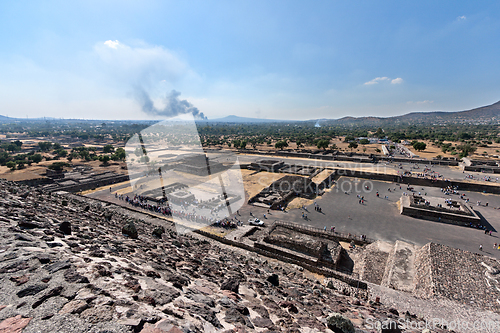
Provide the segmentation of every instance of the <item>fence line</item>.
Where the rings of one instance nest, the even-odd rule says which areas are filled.
[[[296,223],[285,221],[275,221],[274,224],[276,226],[280,225],[285,227],[289,227],[294,229],[314,236],[318,236],[331,239],[340,239],[348,242],[353,241],[359,244],[367,244],[375,242],[375,240],[367,237],[365,238],[361,236],[355,235],[349,233],[347,234],[339,232],[333,232],[318,228],[310,226],[302,225]],[[275,228],[271,227],[270,232]]]

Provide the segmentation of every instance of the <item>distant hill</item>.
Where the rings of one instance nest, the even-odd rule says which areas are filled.
[[[337,124],[377,125],[392,124],[402,123],[403,124],[407,124],[458,123],[488,123],[493,122],[498,123],[500,120],[500,101],[490,105],[481,107],[470,110],[451,112],[438,111],[424,112],[412,112],[404,115],[389,117],[345,117],[330,121],[330,123]]]
[[[16,118],[7,117],[7,116],[0,115],[0,123],[8,123],[16,121]]]
[[[231,115],[221,118],[202,120],[197,120],[197,122],[217,123],[271,123],[314,122],[316,126],[331,125],[356,125],[379,126],[393,124],[433,124],[462,123],[466,124],[471,123],[500,123],[500,101],[490,105],[463,111],[449,111],[413,112],[398,116],[386,117],[376,117],[372,116],[362,117],[356,117],[348,116],[337,119],[311,119],[306,121],[284,120],[243,117]],[[88,121],[90,120],[70,119],[42,118],[13,118],[0,115],[0,123],[5,123],[17,121]],[[91,121],[98,122],[104,120],[93,120]],[[137,123],[142,121],[135,120]]]

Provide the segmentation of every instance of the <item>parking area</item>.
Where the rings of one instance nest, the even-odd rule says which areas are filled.
[[[337,231],[356,234],[364,234],[371,238],[393,242],[397,240],[402,240],[419,245],[423,245],[429,242],[435,242],[470,251],[479,253],[479,244],[483,245],[483,253],[500,259],[500,251],[493,249],[493,243],[500,243],[498,232],[500,228],[500,196],[473,192],[463,191],[470,200],[469,205],[484,218],[489,228],[493,231],[492,236],[486,235],[483,230],[435,222],[406,216],[399,213],[398,202],[403,192],[408,192],[404,184],[400,189],[399,184],[346,177],[341,177],[337,182],[336,186],[315,201],[318,206],[322,208],[322,212],[315,211],[314,204],[306,206],[306,210],[300,208],[284,212],[271,211],[271,215],[267,215],[267,219],[270,223],[276,219],[306,224],[319,228],[335,226]],[[460,200],[459,194],[445,195],[439,188],[431,187],[418,187],[414,190],[425,196],[444,197]],[[258,207],[247,207],[256,216],[261,217],[268,210]],[[364,204],[360,204],[357,194],[364,196]],[[307,215],[307,219],[301,217],[303,213]],[[368,191],[363,185],[370,186]],[[478,201],[482,202],[480,206],[476,205]],[[378,190],[379,197],[375,196]]]

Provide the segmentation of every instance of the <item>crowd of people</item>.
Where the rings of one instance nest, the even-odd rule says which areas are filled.
[[[206,224],[214,224],[225,227],[230,227],[238,225],[239,221],[228,220],[227,218],[219,219],[217,213],[222,209],[220,205],[209,210],[210,216],[197,213],[197,209],[209,209],[205,206],[200,207],[189,207],[189,204],[180,205],[179,209],[174,209],[168,204],[151,204],[146,197],[139,195],[132,197],[125,195],[115,193],[115,199],[122,200],[134,207],[139,208],[167,216],[171,216],[194,222]]]
[[[492,177],[488,175],[481,176],[477,176],[477,177],[472,174],[465,174],[465,171],[464,173],[464,179],[479,180],[485,181],[488,182],[498,182],[499,178],[497,177]]]

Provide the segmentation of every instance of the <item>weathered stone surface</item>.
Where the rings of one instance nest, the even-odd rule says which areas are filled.
[[[279,276],[277,274],[273,274],[267,278],[267,281],[271,283],[274,286],[279,286]]]
[[[12,281],[16,283],[16,286],[19,286],[29,281],[29,276],[27,275],[21,275],[23,276],[12,277],[11,276],[10,281]]]
[[[327,322],[328,327],[336,333],[355,333],[355,329],[354,326],[350,320],[342,315],[338,313],[336,313],[328,317]]]
[[[122,233],[130,237],[130,238],[137,239],[138,237],[138,233],[135,224],[132,222],[128,222],[123,226],[122,231]]]
[[[27,287],[17,292],[17,296],[20,298],[22,298],[28,296],[32,296],[37,294],[43,290],[47,288],[47,286],[45,285],[40,284],[36,284]]]
[[[63,287],[61,286],[59,286],[52,289],[47,293],[40,298],[35,302],[32,304],[32,308],[34,309],[39,306],[49,298],[60,295],[63,289]]]
[[[163,305],[171,302],[176,298],[180,296],[180,292],[176,289],[169,287],[165,286],[160,290],[149,290],[145,292],[145,295],[150,297],[156,301],[154,302],[158,305]]]
[[[63,308],[59,311],[59,314],[71,313],[72,314],[78,314],[82,312],[88,308],[88,305],[86,301],[80,300],[74,300],[65,304]]]
[[[252,321],[255,326],[262,328],[272,328],[274,325],[274,323],[268,318],[257,317],[252,320]]]
[[[89,282],[88,278],[79,274],[74,267],[67,269],[64,273],[64,278],[66,282],[73,283],[89,283]]]
[[[5,319],[0,324],[0,333],[21,333],[24,328],[28,325],[32,318],[31,317],[25,318],[24,319],[21,315],[17,315],[17,316]]]
[[[64,221],[66,222],[62,222],[59,226],[59,231],[66,235],[71,235],[72,231],[72,227],[70,222],[68,221]]]
[[[58,271],[63,269],[67,269],[71,267],[71,263],[68,261],[60,261],[49,265],[45,266],[45,268],[48,272],[52,274]]]
[[[238,294],[239,291],[239,280],[235,278],[229,278],[221,284],[221,290],[228,290]]]
[[[249,256],[246,251],[223,245],[195,234],[178,234],[168,227],[168,222],[128,209],[80,196],[33,191],[25,200],[12,193],[18,187],[0,180],[0,279],[5,282],[0,285],[0,304],[9,304],[8,308],[1,310],[2,318],[11,317],[18,313],[27,313],[34,318],[26,328],[25,332],[74,332],[76,327],[79,332],[121,333],[139,331],[160,333],[169,332],[199,332],[210,331],[212,325],[220,332],[290,332],[325,332],[328,315],[338,311],[356,327],[361,327],[367,317],[381,322],[389,317],[395,319],[398,314],[390,308],[401,311],[397,305],[386,306],[383,302],[373,306],[366,300],[367,292],[333,279],[318,281],[300,268],[253,254]],[[121,233],[124,221],[133,222],[141,238],[137,240]],[[40,223],[40,228],[22,230],[16,225],[22,218]],[[71,236],[60,229],[61,221],[71,221]],[[165,229],[160,238],[152,233],[160,222]],[[45,242],[59,243],[64,246],[48,247]],[[334,290],[323,287],[330,280]],[[60,204],[64,199],[68,206]],[[24,276],[29,276],[27,283]]]
[[[152,235],[158,238],[161,238],[162,236],[165,232],[165,228],[162,226],[159,226],[155,227],[152,233]]]
[[[35,221],[30,221],[26,219],[21,219],[23,220],[19,221],[18,226],[21,228],[26,229],[43,228],[44,226],[43,224]]]
[[[103,307],[95,308],[90,308],[85,310],[80,314],[81,318],[91,323],[97,323],[101,322],[110,321],[113,319],[113,308],[110,306],[101,306]]]

